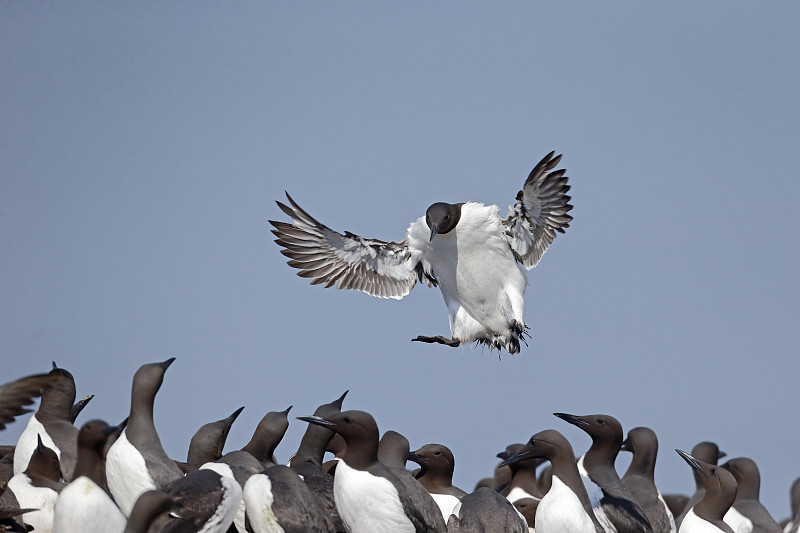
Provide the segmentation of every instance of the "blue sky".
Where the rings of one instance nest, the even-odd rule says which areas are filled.
[[[795,422],[798,331],[797,241],[800,152],[800,79],[797,67],[799,7],[794,2],[524,3],[445,2],[427,3],[170,2],[3,2],[0,7],[0,328],[3,381],[49,369],[51,359],[74,372],[80,395],[97,395],[82,417],[119,421],[127,414],[131,376],[141,364],[176,357],[157,400],[156,422],[168,453],[181,459],[196,428],[246,405],[229,436],[228,450],[243,446],[263,413],[295,405],[291,415],[304,415],[350,388],[344,407],[370,411],[384,430],[401,431],[415,448],[434,441],[448,445],[456,455],[456,483],[467,490],[494,468],[496,452],[545,428],[560,429],[580,454],[589,446],[588,436],[552,416],[553,412],[612,414],[627,428],[648,424],[662,442],[656,476],[662,492],[692,492],[693,480],[686,464],[671,450],[714,439],[730,456],[751,456],[762,469],[762,499],[778,520],[788,514],[788,487],[800,473],[795,453],[800,431]],[[575,220],[530,274],[525,314],[534,339],[518,356],[410,343],[411,337],[448,333],[447,313],[438,291],[419,286],[401,302],[310,286],[285,264],[266,221],[286,218],[274,203],[287,190],[311,214],[334,229],[382,239],[401,239],[408,225],[434,201],[496,203],[504,213],[533,165],[551,149],[561,153],[572,187]],[[285,462],[296,447],[306,424],[294,420],[276,455]],[[25,426],[17,421],[0,438],[12,442]]]

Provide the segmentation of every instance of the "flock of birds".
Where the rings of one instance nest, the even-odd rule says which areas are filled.
[[[560,432],[550,429],[535,434],[525,443],[512,444],[497,455],[501,460],[492,477],[481,480],[470,494],[452,484],[455,459],[445,444],[428,444],[412,452],[407,439],[393,430],[380,435],[375,419],[368,412],[341,409],[346,395],[318,407],[313,415],[297,417],[309,425],[288,465],[275,464],[274,451],[288,429],[290,409],[266,414],[243,449],[223,454],[227,435],[241,408],[226,418],[202,426],[190,440],[186,462],[174,460],[165,453],[154,424],[154,400],[172,360],[142,365],[133,377],[130,414],[116,427],[94,419],[77,428],[73,423],[91,396],[77,402],[73,375],[54,364],[51,372],[27,377],[0,386],[0,431],[40,395],[42,401],[15,445],[0,447],[0,531],[32,531],[62,533],[139,533],[152,532],[254,533],[335,532],[363,533],[440,532],[554,532],[617,533],[797,532],[800,525],[800,478],[792,488],[793,519],[779,525],[758,501],[760,478],[755,462],[739,457],[717,466],[724,455],[714,443],[702,442],[689,453],[677,450],[694,472],[696,491],[692,496],[661,495],[653,481],[658,445],[655,433],[647,427],[633,428],[624,436],[621,424],[610,415],[554,415],[586,432],[593,439],[590,448],[577,460],[571,444]],[[620,478],[613,463],[621,450],[634,454],[627,472]],[[419,466],[410,471],[408,461]]]
[[[718,466],[722,454],[714,443],[702,442],[689,453],[677,450],[694,472],[696,492],[690,497],[662,496],[653,481],[658,445],[655,433],[647,427],[632,428],[625,436],[620,422],[608,415],[579,416],[557,412],[556,416],[588,433],[593,445],[577,460],[570,442],[557,430],[540,431],[526,442],[506,446],[493,477],[482,480],[470,494],[452,484],[455,459],[445,444],[428,444],[412,452],[408,440],[397,432],[381,433],[369,412],[341,409],[346,394],[300,419],[309,425],[288,465],[275,464],[274,451],[287,430],[289,410],[266,413],[243,449],[222,453],[228,433],[241,408],[225,419],[203,425],[191,439],[186,462],[173,460],[164,451],[154,424],[154,400],[172,360],[140,366],[133,378],[130,415],[117,427],[94,419],[77,428],[74,421],[91,396],[77,402],[72,374],[55,366],[50,373],[21,378],[0,387],[0,431],[40,395],[41,403],[15,445],[0,447],[0,530],[66,533],[309,533],[525,532],[554,533],[796,533],[800,524],[800,481],[792,487],[793,519],[780,526],[758,501],[760,477],[754,461],[738,457]],[[424,216],[412,222],[403,241],[382,241],[334,231],[314,219],[287,195],[289,205],[277,203],[293,222],[271,221],[279,245],[293,267],[315,284],[358,290],[383,298],[403,298],[418,281],[441,290],[450,315],[451,336],[417,336],[415,341],[455,346],[474,342],[516,354],[528,331],[522,317],[528,269],[535,267],[559,231],[563,233],[571,221],[566,171],[554,169],[562,157],[549,153],[534,167],[506,218],[498,217],[498,208],[474,202],[432,204]],[[634,454],[628,470],[620,478],[614,461],[622,449]],[[419,466],[409,471],[408,461]]]

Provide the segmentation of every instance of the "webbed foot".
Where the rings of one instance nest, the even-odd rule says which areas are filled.
[[[431,343],[437,343],[446,345],[452,347],[457,347],[462,343],[456,339],[450,339],[440,335],[438,336],[418,336],[411,341]]]

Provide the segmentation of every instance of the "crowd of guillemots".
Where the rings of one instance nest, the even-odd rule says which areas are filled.
[[[142,365],[133,377],[130,416],[118,426],[94,419],[77,428],[73,423],[91,396],[77,402],[74,376],[54,363],[52,372],[17,379],[0,387],[0,431],[40,396],[42,401],[15,445],[0,446],[0,531],[35,531],[61,533],[228,532],[522,532],[667,532],[702,533],[720,531],[740,533],[797,532],[800,525],[800,479],[791,487],[792,517],[778,524],[759,502],[760,476],[754,460],[736,457],[718,466],[723,454],[714,442],[700,442],[688,453],[676,450],[693,471],[697,488],[693,495],[661,495],[654,483],[654,469],[658,447],[655,432],[643,426],[624,432],[613,416],[554,414],[592,437],[590,449],[577,460],[569,441],[557,430],[540,431],[524,443],[512,444],[497,455],[500,461],[493,476],[479,481],[471,494],[453,485],[454,456],[443,444],[428,444],[412,452],[407,439],[393,430],[380,435],[375,419],[368,412],[341,409],[346,395],[318,407],[313,415],[297,417],[309,425],[288,465],[275,464],[274,452],[289,426],[289,410],[266,413],[242,450],[222,454],[227,435],[241,408],[225,419],[203,425],[191,439],[186,462],[174,460],[165,453],[153,421],[154,400],[172,360]],[[619,452],[625,450],[634,454],[628,470],[620,477],[613,464]]]

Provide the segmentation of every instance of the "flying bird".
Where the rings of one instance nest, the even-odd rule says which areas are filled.
[[[419,282],[440,289],[448,309],[451,336],[419,336],[411,340],[453,346],[474,342],[514,354],[518,353],[528,329],[523,320],[524,292],[527,285],[526,271],[536,266],[558,232],[563,234],[572,219],[568,180],[563,169],[554,170],[562,157],[550,152],[534,167],[505,219],[498,216],[498,206],[471,202],[453,204],[442,202],[432,203],[424,216],[411,223],[401,242],[363,238],[350,232],[339,233],[319,222],[305,211],[286,193],[289,204],[277,203],[293,222],[269,221],[284,255],[290,258],[289,265],[300,270],[298,276],[311,278],[311,284],[323,284],[326,288],[336,285],[338,289],[355,289],[377,297],[401,299]]]

